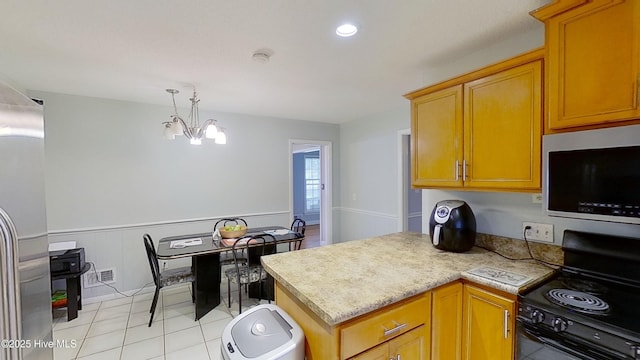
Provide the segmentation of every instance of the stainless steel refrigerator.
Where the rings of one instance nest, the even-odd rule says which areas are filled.
[[[0,308],[0,359],[15,360],[53,360],[52,337],[51,295],[45,203],[44,164],[44,130],[42,106],[31,99],[0,82],[0,283],[1,289]]]

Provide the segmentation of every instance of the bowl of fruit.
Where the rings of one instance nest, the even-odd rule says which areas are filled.
[[[226,225],[219,229],[219,230],[221,237],[225,239],[236,238],[240,237],[246,234],[247,230],[247,228],[245,225],[241,225],[237,224],[239,225]]]

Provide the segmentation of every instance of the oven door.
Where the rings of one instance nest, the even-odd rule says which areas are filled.
[[[600,351],[575,342],[562,336],[523,323],[519,320],[517,323],[517,338],[516,342],[517,352],[516,360],[547,360],[551,359],[558,360],[601,360],[624,359],[631,359],[624,357],[617,357],[611,354],[606,354]]]

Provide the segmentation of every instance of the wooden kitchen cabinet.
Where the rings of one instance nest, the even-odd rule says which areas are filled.
[[[640,118],[639,96],[640,54],[640,2],[636,0],[569,0],[567,1],[553,1],[548,5],[531,13],[535,17],[545,22],[547,58],[545,62],[546,70],[546,84],[545,101],[547,105],[547,126],[551,131],[594,125],[599,127],[615,125],[616,122]]]
[[[534,190],[541,188],[542,92],[542,61],[536,61],[464,84],[464,157],[462,173],[465,186],[476,188],[528,189]]]
[[[462,316],[463,298],[463,286],[461,282],[457,281],[432,290],[432,320],[431,351],[433,359],[460,360],[462,355],[462,328],[463,320]]]
[[[462,347],[464,360],[512,360],[514,356],[515,298],[509,298],[470,284],[465,284],[463,292],[463,324]]]
[[[542,61],[543,51],[540,49],[457,78],[405,95],[411,100],[412,112],[412,134],[411,143],[412,165],[412,185],[416,187],[437,188],[452,188],[476,190],[538,191],[541,187],[542,86]]]
[[[379,360],[400,359],[423,360],[429,360],[428,338],[429,336],[427,325],[423,325],[373,348],[349,359],[354,360]]]
[[[460,172],[461,160],[463,156],[463,119],[462,115],[463,105],[463,98],[462,85],[457,85],[452,87],[421,96],[412,101],[413,120],[412,125],[411,152],[412,156],[412,185],[418,187],[459,187],[463,185]]]
[[[289,314],[301,327],[305,335],[305,352],[307,360],[377,359],[382,354],[400,354],[401,359],[430,359],[430,354],[429,336],[431,327],[431,293],[427,292],[398,302],[337,325],[330,325],[321,319],[280,284],[276,282],[276,304]],[[417,353],[420,357],[414,357]]]

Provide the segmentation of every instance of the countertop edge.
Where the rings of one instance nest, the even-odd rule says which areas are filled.
[[[483,285],[515,295],[525,291],[535,286],[553,275],[553,270],[545,276],[539,278],[535,278],[519,287],[513,286],[503,283],[467,273],[463,271],[451,276],[442,277],[436,281],[432,281],[410,292],[404,293],[400,296],[391,297],[387,298],[374,309],[364,309],[340,316],[331,316],[320,308],[306,296],[299,291],[275,272],[268,265],[263,264],[264,268],[273,278],[295,297],[305,305],[315,314],[330,326],[334,326],[340,324],[384,307],[423,293],[458,280],[466,280]]]
[[[262,258],[263,267],[276,281],[330,327],[337,325],[457,280],[464,280],[483,285],[510,294],[516,295],[537,285],[554,274],[556,269],[544,267],[532,260],[516,262],[500,259],[497,255],[482,249],[477,249],[465,254],[446,253],[425,244],[424,236],[413,234],[398,233],[377,237],[336,244],[330,246],[270,255]],[[394,267],[369,266],[368,270],[380,275],[398,272],[398,276],[410,276],[399,284],[395,281],[389,282],[388,276],[382,281],[377,283],[365,282],[363,291],[353,291],[355,283],[351,280],[351,271],[343,272],[333,272],[347,265],[349,269],[365,266],[367,260],[369,264],[385,260],[385,264],[394,263]],[[517,272],[531,266],[529,281],[519,286],[515,286],[469,273],[475,267],[497,262],[505,266],[505,270]],[[414,271],[407,273],[409,266],[416,266],[415,259],[405,259],[405,263],[398,268],[394,262],[395,256],[407,256],[407,251],[418,254],[422,263],[431,256],[438,256],[439,262],[433,262],[434,270],[420,273],[418,278],[414,277]],[[384,255],[377,254],[363,258],[352,254],[372,246],[385,251]],[[378,297],[367,297],[367,301],[359,301],[367,293],[385,294]],[[322,271],[306,272],[306,265]],[[348,289],[342,293],[331,290],[336,287]],[[335,265],[332,259],[340,259],[342,254],[346,256]],[[457,262],[455,266],[448,267],[451,261]],[[363,273],[358,273],[353,276],[367,276]],[[327,263],[335,266],[327,268]],[[401,249],[397,255],[395,249]],[[359,261],[364,261],[361,265],[357,265]]]

